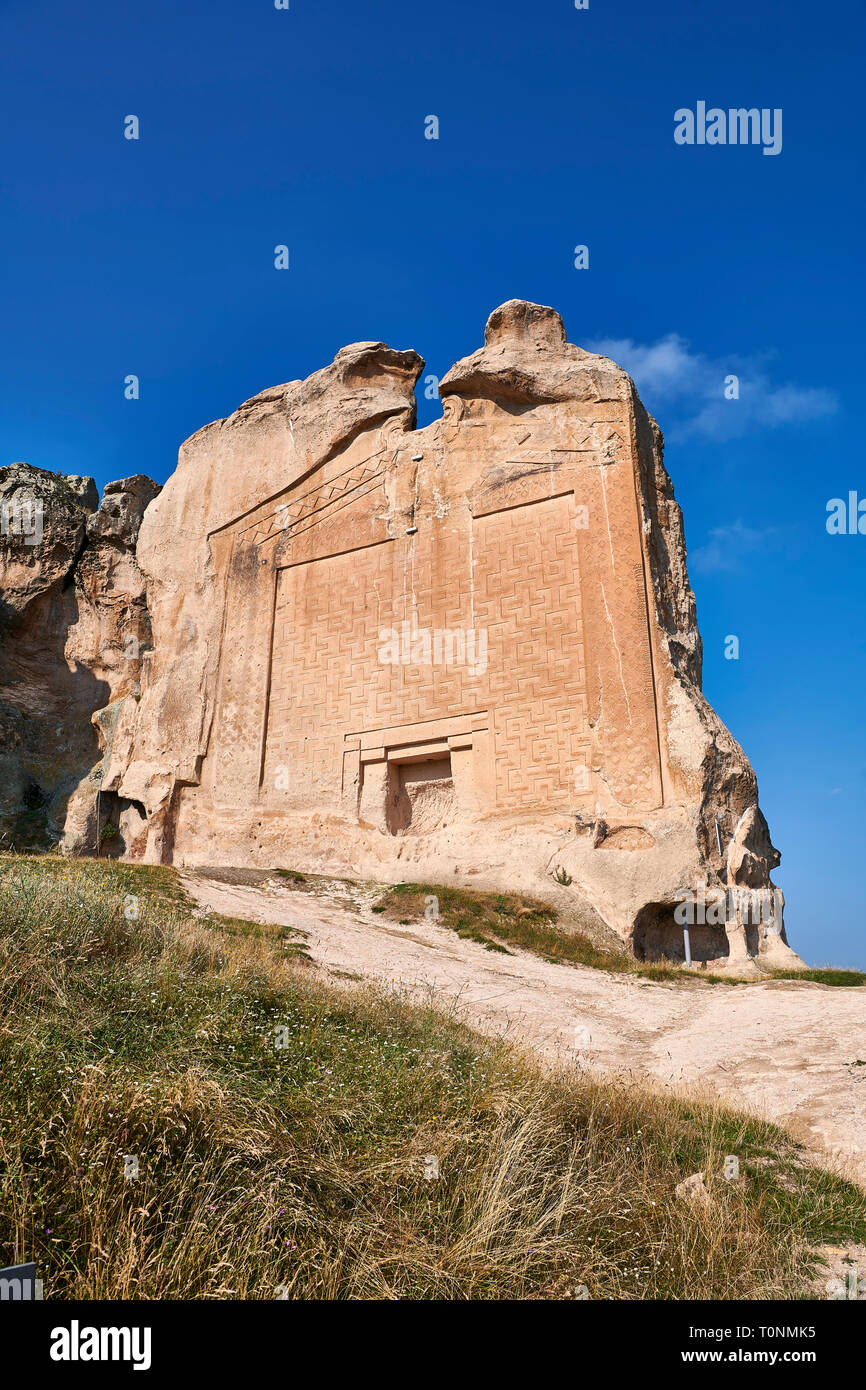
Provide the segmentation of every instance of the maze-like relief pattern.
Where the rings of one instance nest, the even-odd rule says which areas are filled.
[[[402,539],[284,569],[279,577],[273,646],[264,785],[269,801],[301,805],[313,795],[336,807],[339,803],[344,736],[490,709],[494,718],[497,804],[504,809],[572,805],[575,764],[589,759],[576,540],[570,497],[561,497],[475,519],[471,549],[468,534],[443,523],[409,541]],[[444,630],[474,632],[476,645],[465,647],[474,664],[424,664],[425,650],[419,630],[433,634]],[[406,664],[388,663],[383,632],[395,632]]]
[[[497,802],[504,809],[545,806],[568,809],[574,801],[575,769],[589,761],[586,689],[575,522],[570,497],[561,497],[480,517],[474,524],[475,586],[474,606],[477,624],[488,626],[490,657],[488,697],[494,720]]]

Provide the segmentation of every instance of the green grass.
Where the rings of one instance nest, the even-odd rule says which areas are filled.
[[[737,983],[736,979],[704,973],[686,973],[674,965],[641,963],[628,954],[606,950],[594,944],[585,934],[564,929],[557,925],[557,913],[551,905],[520,894],[484,892],[433,884],[402,883],[389,887],[371,911],[401,922],[424,919],[427,898],[434,895],[438,902],[438,923],[454,930],[459,936],[474,940],[493,950],[507,950],[507,944],[530,951],[551,962],[582,965],[613,972],[626,973],[657,981],[696,981],[700,984]]]
[[[211,912],[204,920],[209,928],[215,929],[220,933],[238,937],[266,938],[282,944],[282,954],[310,960],[308,948],[305,939],[305,933],[285,926],[267,925]]]
[[[233,918],[195,916],[172,870],[96,860],[0,856],[0,1264],[36,1260],[47,1298],[258,1298],[561,1299],[585,1285],[592,1299],[800,1297],[817,1273],[811,1247],[820,1241],[866,1241],[866,1195],[830,1174],[799,1164],[797,1146],[774,1127],[710,1105],[688,1104],[644,1086],[540,1069],[509,1046],[480,1038],[434,1009],[411,1006],[400,996],[324,982],[302,956],[302,937]],[[706,1170],[714,1206],[705,1213],[675,1198],[675,1183],[696,1170]],[[725,1154],[738,1155],[744,1180],[730,1184],[721,1176]],[[424,1179],[427,1154],[438,1156],[441,1179]],[[138,1157],[139,1180],[124,1178],[124,1155]]]
[[[404,883],[389,887],[372,911],[403,922],[424,918],[428,897],[437,898],[439,923],[453,929],[459,936],[475,940],[490,948],[504,950],[506,943],[531,949],[551,960],[569,960],[584,963],[608,962],[608,954],[598,950],[583,936],[566,934],[555,927],[556,913],[550,905],[518,894],[488,893],[449,887],[444,885]]]
[[[772,972],[772,978],[786,980],[809,981],[836,987],[856,987],[866,985],[866,973],[854,970],[840,969],[832,967],[826,967],[796,971],[789,971],[777,970]]]

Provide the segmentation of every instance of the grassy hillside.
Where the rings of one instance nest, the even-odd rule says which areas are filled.
[[[866,1239],[866,1196],[833,1176],[800,1165],[795,1146],[773,1127],[714,1108],[688,1105],[618,1082],[597,1083],[578,1073],[543,1074],[515,1051],[478,1037],[445,1016],[358,988],[323,982],[304,956],[303,942],[289,932],[230,919],[193,917],[171,871],[100,862],[0,856],[0,1264],[36,1259],[48,1298],[573,1298],[736,1298],[801,1295],[813,1274],[816,1242]],[[673,1193],[678,1181],[705,1169],[713,1201],[708,1209],[686,1206]],[[729,1153],[740,1157],[742,1181],[725,1182],[722,1162]],[[425,1177],[425,1156],[438,1159],[439,1179]],[[138,1179],[125,1178],[126,1155],[139,1161]]]

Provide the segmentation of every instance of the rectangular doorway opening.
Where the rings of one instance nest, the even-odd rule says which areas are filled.
[[[442,828],[456,819],[456,803],[450,753],[433,757],[406,761],[389,760],[388,769],[389,792],[387,810],[387,825],[390,833],[396,835],[415,835],[426,834]]]

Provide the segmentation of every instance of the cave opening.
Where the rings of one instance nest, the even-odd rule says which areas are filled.
[[[676,903],[657,902],[648,904],[636,915],[632,939],[632,946],[636,959],[648,963],[669,962],[675,964],[685,964],[685,948],[683,927],[675,918]],[[703,964],[728,957],[730,948],[724,925],[697,924],[689,924],[690,953],[694,963]]]

